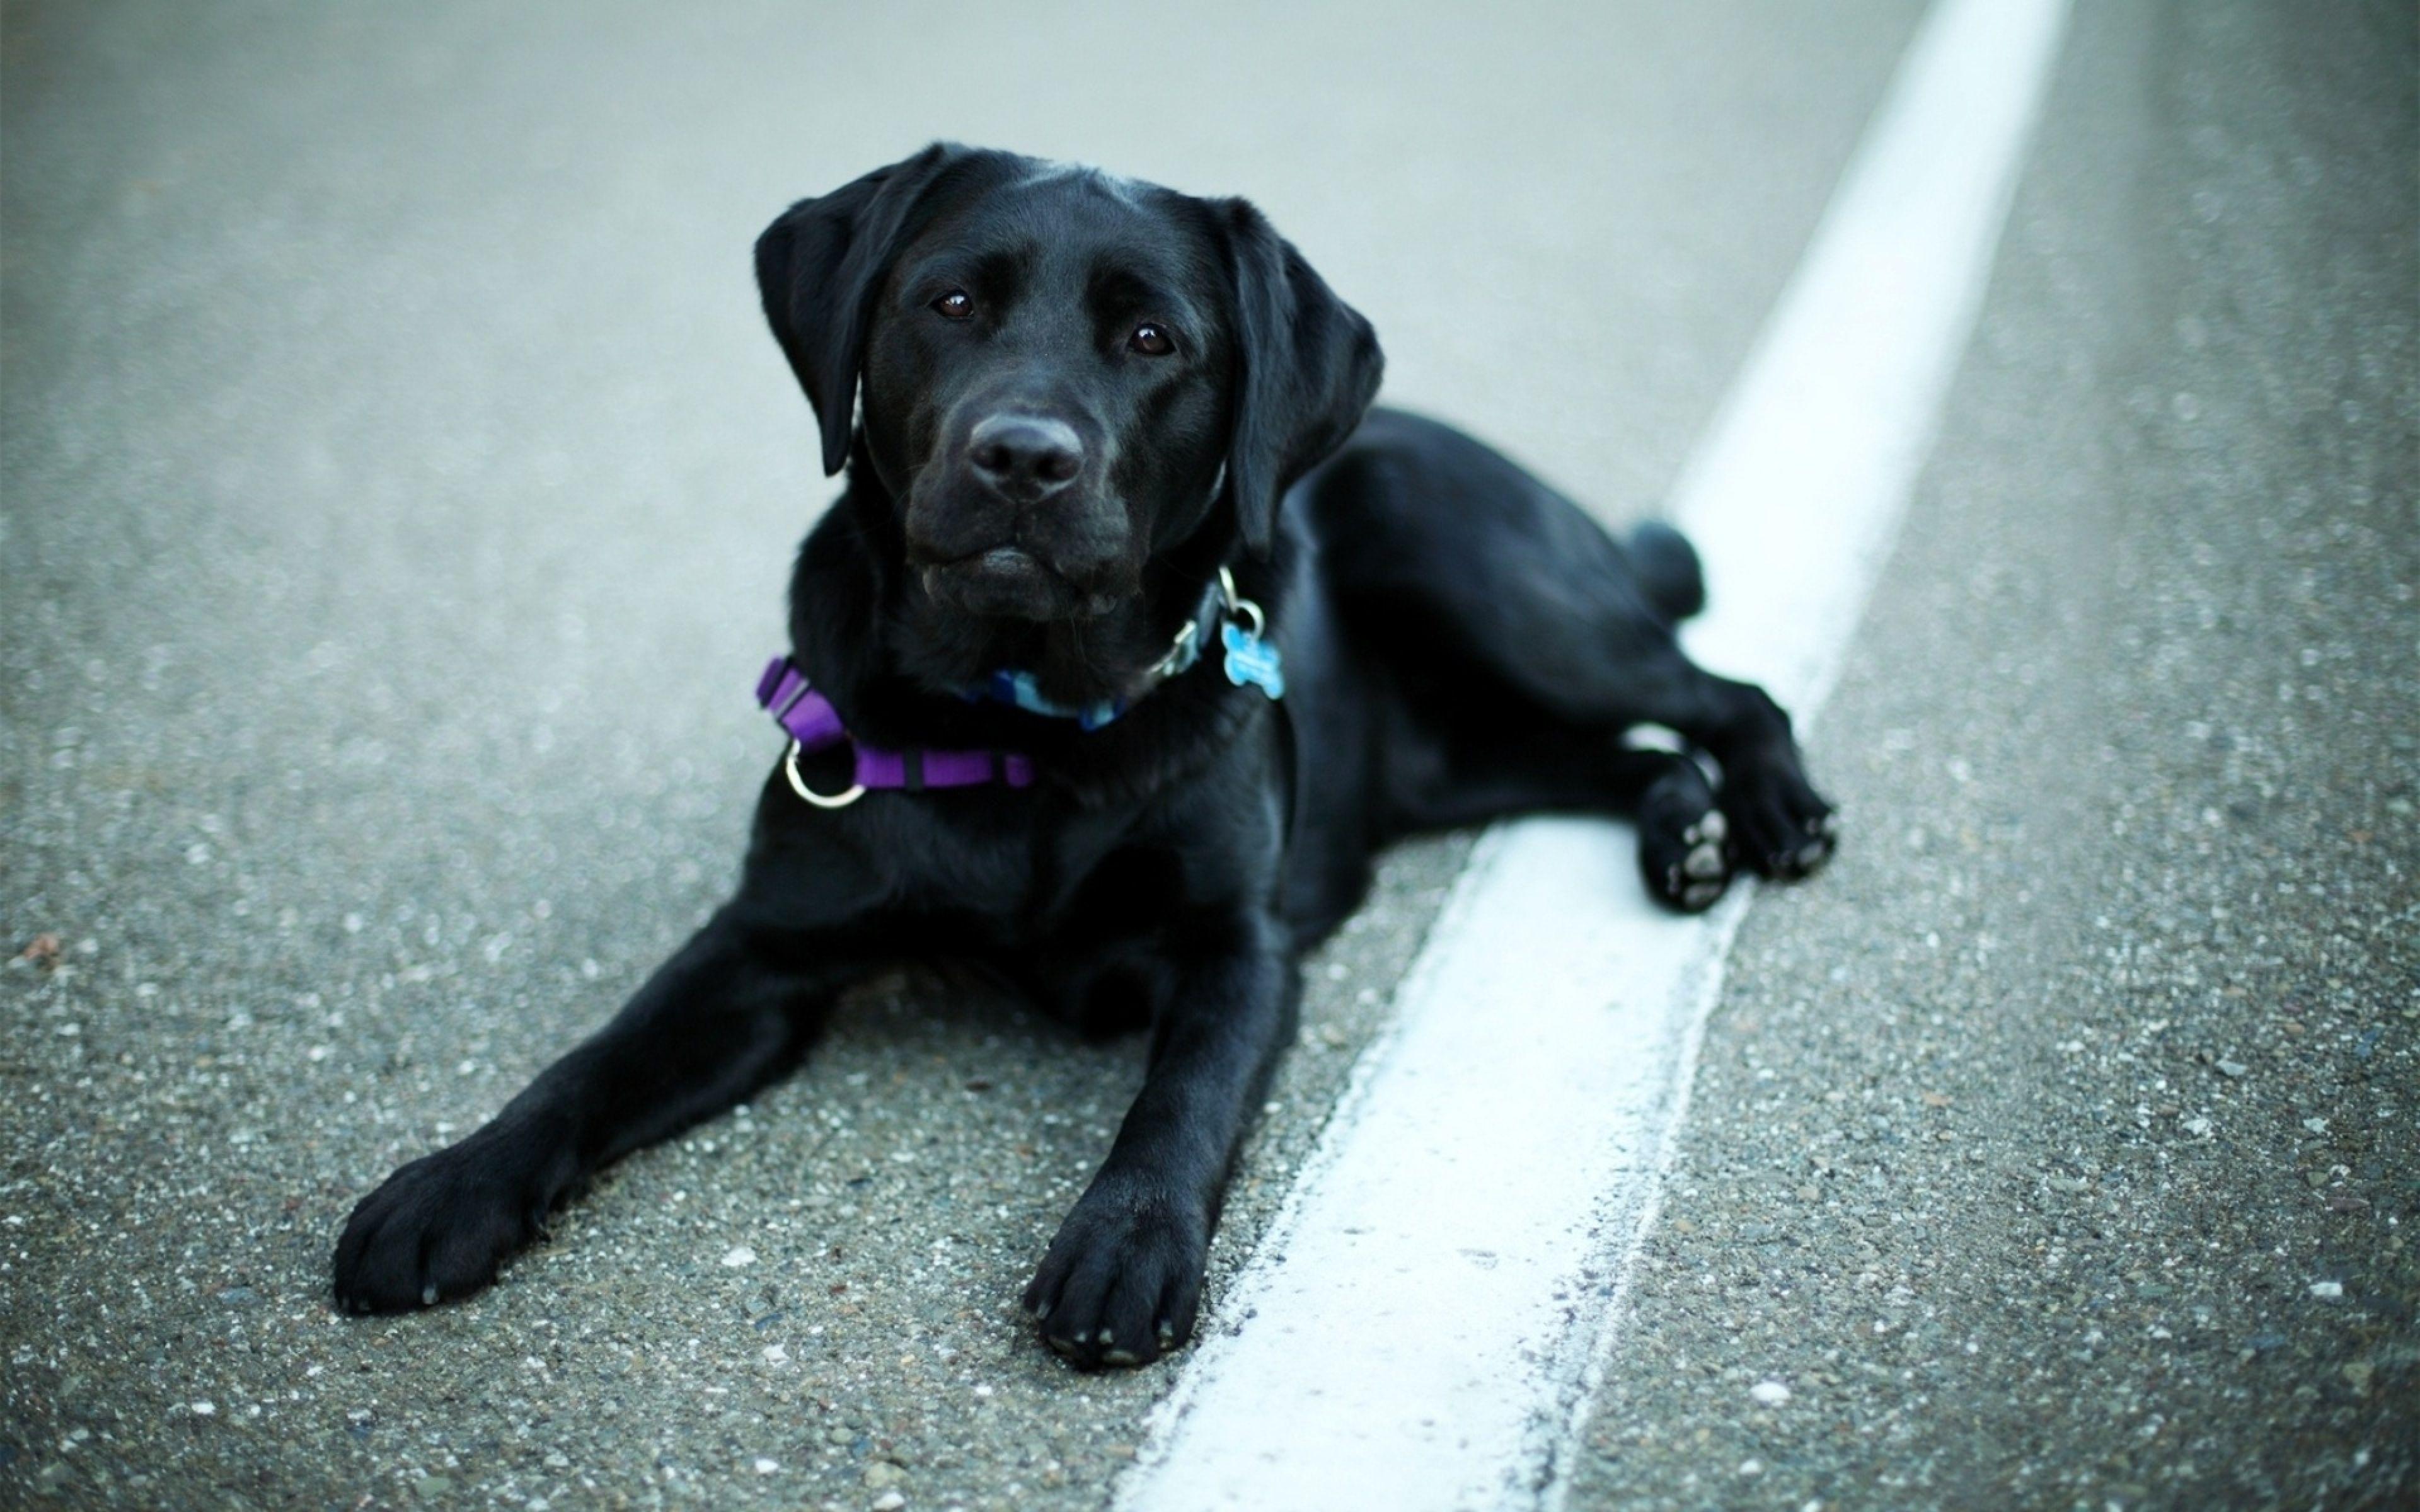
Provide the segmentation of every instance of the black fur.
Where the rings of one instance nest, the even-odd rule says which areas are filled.
[[[1377,848],[1401,836],[1536,809],[1632,815],[1649,887],[1677,908],[1705,907],[1739,865],[1795,877],[1828,854],[1831,812],[1804,776],[1785,715],[1761,690],[1709,675],[1678,651],[1673,627],[1704,599],[1694,552],[1661,526],[1616,542],[1573,504],[1477,441],[1433,422],[1369,408],[1382,366],[1371,330],[1251,208],[997,153],[938,146],[781,216],[756,248],[767,317],[820,418],[826,465],[849,480],[798,557],[790,625],[795,658],[869,745],[1023,749],[1045,774],[1037,787],[876,793],[843,810],[812,808],[769,776],[737,895],[614,1018],[461,1143],[404,1166],[358,1205],[335,1250],[335,1296],[348,1310],[399,1310],[473,1292],[597,1166],[726,1107],[792,1068],[847,984],[941,942],[1078,1023],[1151,1025],[1147,1082],[1025,1294],[1049,1345],[1084,1365],[1145,1362],[1188,1336],[1227,1171],[1295,1013],[1298,957],[1357,905]],[[1134,693],[1223,563],[1265,611],[1287,667],[1285,715],[1206,659],[1098,731],[954,695],[995,667],[1027,667],[1062,702]],[[1688,753],[1629,747],[1624,733],[1644,722],[1679,732]],[[846,784],[845,751],[803,764],[819,791]]]

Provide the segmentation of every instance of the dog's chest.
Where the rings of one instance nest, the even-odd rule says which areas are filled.
[[[892,827],[872,851],[877,865],[890,872],[888,891],[910,913],[981,918],[996,944],[1032,945],[1074,928],[1085,932],[1105,912],[1139,918],[1168,890],[1164,886],[1142,887],[1142,880],[1163,869],[1142,859],[1159,852],[1132,841],[1130,817],[1114,813],[1047,811],[1038,807],[1022,812],[994,813],[972,825],[926,810]]]

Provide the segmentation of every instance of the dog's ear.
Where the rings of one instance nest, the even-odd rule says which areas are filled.
[[[894,256],[912,227],[916,207],[939,177],[973,153],[951,144],[937,143],[902,162],[873,171],[830,193],[797,203],[771,224],[755,243],[755,270],[768,324],[819,419],[825,472],[837,473],[849,458],[857,392],[873,301]]]
[[[1222,202],[1234,283],[1236,363],[1227,469],[1243,540],[1252,554],[1265,557],[1273,543],[1280,502],[1286,489],[1343,441],[1359,423],[1380,385],[1384,359],[1370,322],[1342,301],[1255,208],[1239,198]]]

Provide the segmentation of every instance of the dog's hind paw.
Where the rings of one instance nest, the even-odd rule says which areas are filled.
[[[1701,912],[1725,895],[1734,870],[1729,843],[1730,825],[1695,764],[1683,763],[1657,782],[1642,801],[1638,817],[1640,864],[1649,890],[1665,904],[1682,912]]]
[[[1730,853],[1738,862],[1771,879],[1792,880],[1810,874],[1831,857],[1839,835],[1838,814],[1808,783],[1793,750],[1741,765],[1737,770],[1727,767],[1721,795],[1723,808],[1730,821]]]
[[[1720,899],[1727,890],[1732,870],[1724,846],[1727,824],[1719,810],[1710,810],[1682,831],[1679,844],[1685,848],[1677,859],[1666,860],[1655,890],[1669,905],[1686,912],[1700,912]]]

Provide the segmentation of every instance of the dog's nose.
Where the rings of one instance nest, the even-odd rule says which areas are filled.
[[[970,462],[991,486],[1015,499],[1038,500],[1059,490],[1077,476],[1083,463],[1083,450],[1076,431],[1064,422],[1031,415],[1011,414],[991,416],[975,425],[970,439]]]

